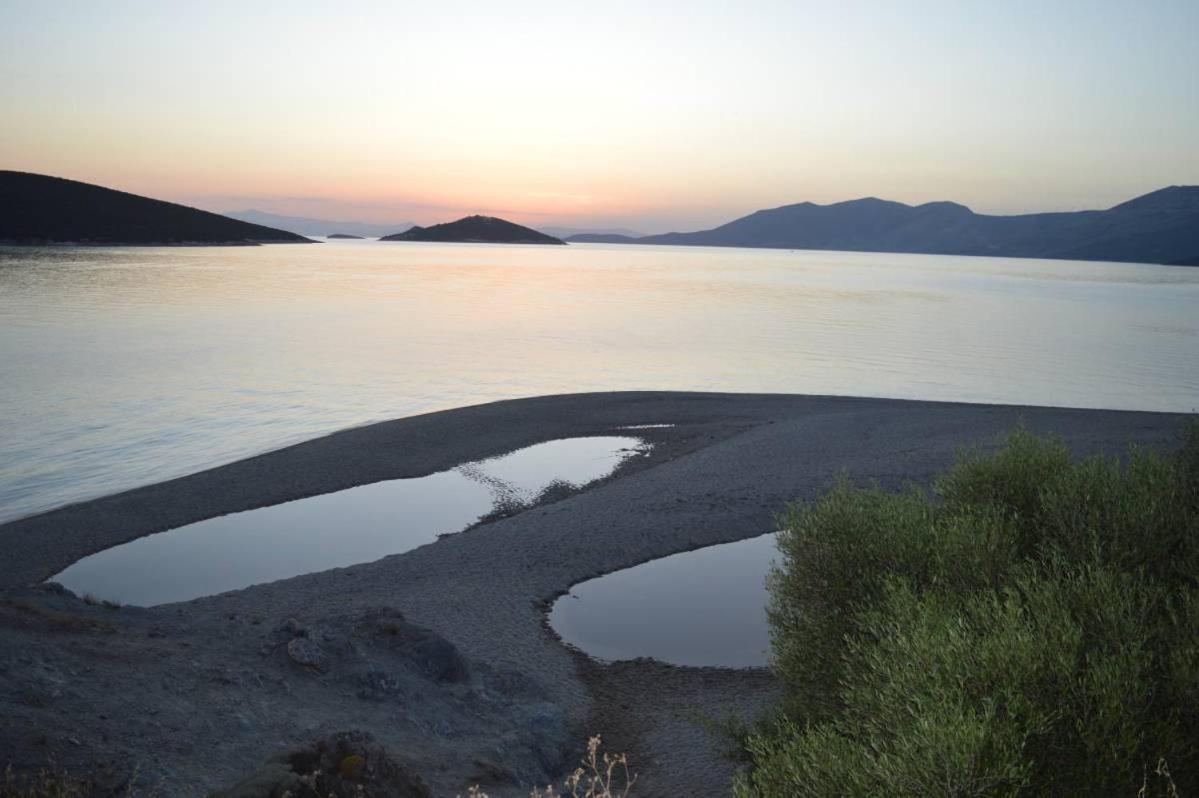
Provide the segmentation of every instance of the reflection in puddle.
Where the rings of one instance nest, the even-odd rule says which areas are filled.
[[[556,601],[549,616],[550,623],[563,640],[591,656],[605,660],[625,660],[644,656],[672,664],[694,666],[749,667],[767,665],[769,634],[765,611],[767,600],[765,578],[777,553],[774,533],[746,540],[683,552],[599,577],[573,586],[570,592]]]
[[[460,531],[494,509],[531,501],[554,484],[585,485],[610,474],[623,460],[646,450],[639,438],[607,436],[556,440],[535,445],[496,458],[475,462],[424,477],[387,481],[209,519],[132,541],[85,558],[51,578],[78,594],[143,606],[186,600],[313,572],[372,561],[435,541],[439,535]]]

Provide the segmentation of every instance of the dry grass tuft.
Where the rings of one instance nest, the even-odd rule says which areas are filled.
[[[1165,798],[1181,798],[1181,795],[1171,775],[1167,761],[1163,758],[1159,758],[1157,765],[1151,774],[1146,767],[1142,785],[1136,794],[1136,798],[1151,798],[1156,795]]]
[[[32,774],[16,774],[11,765],[5,769],[3,780],[0,784],[0,798],[83,798],[87,793],[88,785],[70,778],[60,773],[55,773],[45,769]]]
[[[128,778],[112,781],[77,778],[51,764],[35,772],[17,773],[10,764],[6,767],[0,780],[0,798],[91,798],[96,795],[129,798],[135,795],[135,785],[138,781],[140,770],[136,767]],[[156,798],[162,794],[160,784],[147,790],[139,790],[136,794],[148,798]]]
[[[564,793],[549,785],[544,788],[534,788],[530,794],[531,798],[627,798],[638,776],[630,771],[626,754],[615,755],[599,751],[603,740],[597,735],[588,739],[587,753],[581,761],[581,765],[566,778],[563,784]],[[477,784],[468,789],[466,798],[489,798]]]
[[[36,626],[40,628],[63,631],[115,633],[117,629],[109,622],[49,609],[36,604],[19,600],[5,599],[0,601],[0,611],[7,610],[11,619],[26,627]]]
[[[122,605],[118,602],[113,601],[106,599],[101,599],[91,594],[85,594],[82,601],[91,606],[99,606],[107,609],[114,610],[120,609]]]

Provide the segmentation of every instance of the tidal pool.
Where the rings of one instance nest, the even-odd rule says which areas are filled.
[[[762,667],[768,663],[769,633],[765,612],[767,597],[765,579],[776,556],[774,533],[745,540],[715,545],[654,560],[578,584],[556,601],[549,616],[550,624],[563,640],[593,657],[611,661],[647,657],[676,665],[722,667]]]
[[[460,531],[491,511],[535,500],[546,489],[562,483],[580,487],[608,475],[625,459],[646,452],[646,445],[636,437],[604,436],[554,440],[424,477],[392,480],[209,519],[125,543],[80,560],[52,578],[75,593],[126,604],[148,606],[196,598],[303,574],[372,561],[435,541],[439,535]]]

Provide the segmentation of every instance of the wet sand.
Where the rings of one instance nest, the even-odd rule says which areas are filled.
[[[491,795],[528,794],[517,784],[568,764],[576,752],[560,746],[599,732],[618,750],[628,750],[640,775],[638,796],[720,793],[733,771],[697,718],[760,715],[779,699],[769,672],[673,668],[649,662],[596,664],[561,644],[544,623],[549,603],[579,581],[672,553],[769,532],[775,515],[790,499],[815,497],[841,473],[888,488],[930,481],[964,445],[987,445],[1021,421],[1034,431],[1057,433],[1079,454],[1123,452],[1129,443],[1161,448],[1175,441],[1182,415],[803,396],[628,392],[544,397],[495,403],[360,427],[175,480],[0,525],[0,597],[106,624],[112,631],[32,623],[26,610],[0,615],[0,713],[12,720],[0,734],[0,747],[20,766],[53,757],[78,769],[135,762],[179,795],[228,785],[276,750],[333,730],[366,728],[416,767],[439,795],[461,790],[471,774],[492,778]],[[90,553],[148,534],[219,515],[382,480],[424,475],[550,439],[613,432],[625,425],[674,423],[674,427],[637,430],[655,449],[578,494],[485,524],[400,555],[175,605],[109,610],[28,588]],[[468,683],[412,683],[403,695],[361,699],[362,663],[313,672],[279,654],[279,629],[289,618],[322,634],[328,648],[338,644],[338,628],[385,607],[452,643],[473,668]]]

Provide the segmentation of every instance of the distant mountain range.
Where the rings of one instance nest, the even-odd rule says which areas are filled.
[[[409,222],[397,222],[393,224],[383,224],[349,221],[340,221],[306,217],[280,215],[254,209],[225,212],[226,216],[244,221],[268,226],[307,236],[328,236],[336,233],[353,235],[361,237],[376,238],[410,228],[415,223]]]
[[[205,211],[72,180],[24,172],[0,171],[0,243],[33,245],[59,243],[124,245],[311,243],[308,239],[290,232],[232,219]]]
[[[826,205],[803,203],[760,211],[707,231],[641,236],[606,231],[572,235],[569,242],[592,242],[893,252],[1139,262],[1199,266],[1199,186],[1172,186],[1125,202],[1105,210],[1001,216],[977,214],[959,203],[935,202],[917,206],[871,198]],[[429,227],[409,226],[405,232],[388,234],[395,227],[277,215],[253,210],[237,212],[238,219],[72,180],[22,172],[0,170],[0,244],[66,243],[151,245],[296,243],[309,242],[298,230],[310,231],[312,235],[381,236],[384,241],[413,241],[564,244],[559,238],[494,217],[474,216]],[[271,221],[289,228],[268,226],[253,220]]]
[[[382,237],[380,241],[415,241],[432,242],[534,244],[565,245],[564,241],[529,228],[499,218],[475,215],[452,222],[425,227],[415,226],[404,232]]]
[[[591,228],[548,226],[540,228],[543,233],[562,239],[566,239],[574,236],[585,235],[596,236],[594,235],[615,236],[630,238],[644,237],[644,233],[625,228]]]
[[[711,230],[635,237],[590,234],[569,237],[572,242],[624,243],[893,252],[1185,264],[1193,264],[1199,257],[1199,186],[1170,186],[1104,210],[1003,216],[976,214],[967,207],[951,202],[936,202],[915,206],[873,198],[862,199],[821,206],[807,202],[759,211]]]

